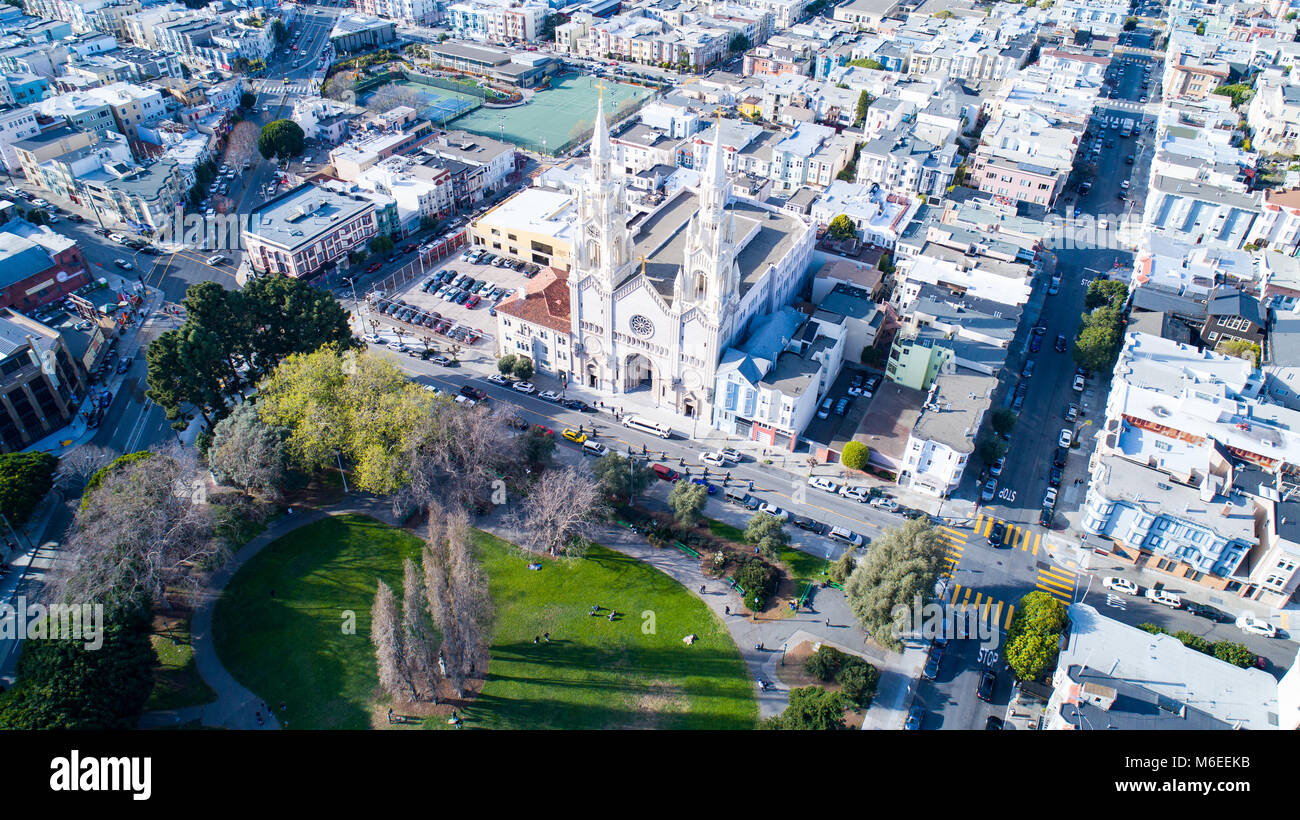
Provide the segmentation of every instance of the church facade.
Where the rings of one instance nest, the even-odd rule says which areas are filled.
[[[588,179],[578,192],[572,268],[568,277],[572,354],[569,381],[611,395],[638,394],[658,408],[689,418],[712,420],[717,368],[725,350],[742,338],[754,318],[765,316],[793,300],[807,280],[815,238],[814,228],[797,216],[762,203],[731,197],[720,140],[712,144],[698,189],[677,191],[651,211],[633,211],[621,175],[612,170],[610,136],[599,105]]]

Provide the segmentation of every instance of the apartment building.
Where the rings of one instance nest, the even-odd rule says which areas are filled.
[[[1027,111],[1006,114],[988,123],[982,135],[980,145],[970,156],[969,184],[1004,200],[1050,207],[1064,187],[1072,169],[1082,130],[1070,127],[1059,127],[1043,116]]]
[[[525,282],[522,291],[496,305],[498,333],[497,355],[515,354],[529,357],[537,372],[558,375],[571,373],[574,367],[574,351],[571,331],[570,294],[567,269],[544,267],[536,276]]]
[[[858,241],[892,251],[899,237],[909,225],[921,204],[914,196],[893,194],[875,183],[853,183],[836,179],[812,203],[810,211],[811,218],[820,227],[825,228],[839,215],[844,214],[855,224]]]
[[[952,183],[961,160],[955,141],[937,145],[914,135],[906,125],[892,130],[884,131],[877,137],[865,143],[860,150],[856,172],[858,183],[874,183],[886,191],[911,196],[943,196]]]
[[[60,299],[91,281],[86,261],[77,242],[42,226],[32,230],[14,231],[0,229],[0,307],[31,312]]]
[[[297,278],[312,277],[367,242],[379,232],[374,203],[365,197],[328,190],[309,184],[303,184],[255,208],[250,215],[250,227],[241,234],[250,266],[257,273],[279,273]]]
[[[0,452],[18,452],[74,421],[78,406],[88,391],[88,381],[84,368],[70,352],[66,343],[58,332],[10,308],[0,308]]]
[[[20,171],[22,166],[15,148],[16,143],[40,133],[36,110],[29,106],[7,105],[0,108],[0,159],[7,173],[12,174]]]
[[[1252,133],[1252,149],[1265,154],[1300,154],[1300,87],[1278,69],[1272,68],[1264,71],[1256,80],[1256,93],[1249,103],[1246,119]]]
[[[402,23],[424,25],[439,22],[442,17],[441,4],[435,0],[357,0],[356,8],[361,14],[401,21]]]
[[[469,241],[475,247],[515,259],[565,271],[571,270],[574,237],[573,221],[576,216],[576,199],[571,193],[532,187],[523,190],[489,210],[470,225]]]

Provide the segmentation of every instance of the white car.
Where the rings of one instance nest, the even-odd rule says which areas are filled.
[[[1084,377],[1081,375],[1076,375],[1073,380],[1072,389],[1077,392],[1083,392],[1086,385]]]
[[[786,521],[789,517],[789,513],[774,505],[766,502],[759,506],[759,510],[775,517],[781,521]]]
[[[808,482],[809,486],[831,493],[839,493],[839,485],[827,478],[823,477],[809,477]]]
[[[547,401],[558,402],[561,398],[559,394],[553,391],[544,391],[538,394],[538,397]]]
[[[510,386],[510,380],[504,375],[499,373],[495,373],[486,377],[486,380],[492,383],[504,386]]]
[[[390,350],[399,352],[403,352],[408,349],[406,345],[397,341],[387,343],[386,347]]]
[[[866,503],[869,498],[867,488],[863,487],[846,485],[841,489],[840,494],[847,499],[851,499],[860,503]]]
[[[1172,609],[1176,609],[1181,608],[1182,604],[1181,597],[1176,594],[1167,592],[1163,589],[1153,587],[1148,589],[1145,594],[1145,597],[1152,602],[1166,606]]]
[[[871,500],[870,504],[875,507],[885,510],[889,512],[895,512],[898,508],[898,504],[894,499],[882,496]]]
[[[743,454],[732,448],[722,448],[717,453],[730,463],[735,464],[739,464],[743,459]]]
[[[126,237],[124,235],[117,233],[110,233],[107,238],[115,242],[119,243],[123,243]]]
[[[1112,576],[1108,576],[1103,579],[1103,587],[1118,592],[1128,595],[1136,596],[1139,592],[1139,588],[1137,584],[1125,578]]]
[[[1058,446],[1067,448],[1070,447],[1073,440],[1073,432],[1068,428],[1063,428],[1060,432],[1058,439]]]
[[[1270,638],[1276,637],[1277,631],[1276,627],[1268,622],[1258,618],[1252,613],[1246,613],[1240,614],[1236,620],[1236,626],[1243,631],[1248,633]]]
[[[728,462],[719,454],[715,452],[702,452],[699,457],[699,461],[704,464],[716,467],[722,467],[726,466]]]
[[[363,338],[367,341],[374,344],[383,344],[383,338],[377,334],[373,334],[368,334]]]
[[[208,258],[207,263],[208,265],[213,266],[219,265],[226,261],[226,256],[218,254]]]
[[[536,392],[536,387],[529,382],[518,382],[513,385],[513,389],[519,392],[527,394],[531,394]]]
[[[1054,509],[1057,502],[1057,489],[1053,487],[1049,487],[1046,491],[1045,496],[1043,500],[1042,507],[1046,509]]]

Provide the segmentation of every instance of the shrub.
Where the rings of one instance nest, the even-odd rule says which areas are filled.
[[[841,462],[848,468],[854,470],[863,470],[867,465],[870,454],[869,448],[861,442],[856,440],[852,440],[846,443],[841,454]]]
[[[840,684],[842,694],[860,709],[869,707],[874,697],[879,680],[879,672],[875,667],[859,657],[844,655],[836,680]]]
[[[832,647],[822,645],[804,662],[803,668],[806,674],[820,681],[829,681],[833,679],[840,668],[845,655]]]
[[[1254,664],[1256,657],[1255,653],[1241,643],[1226,641],[1221,641],[1213,644],[1211,653],[1214,657],[1242,668],[1248,668]]]
[[[755,556],[748,556],[740,561],[734,576],[737,584],[745,590],[744,603],[751,611],[758,612],[764,608],[774,574],[771,567],[763,560]]]
[[[1173,635],[1186,646],[1197,651],[1208,654],[1212,652],[1213,644],[1208,640],[1201,636],[1185,631],[1179,631]]]

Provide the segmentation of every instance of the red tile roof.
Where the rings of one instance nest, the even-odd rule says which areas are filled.
[[[499,314],[504,314],[566,334],[571,333],[569,291],[567,283],[567,271],[552,267],[545,267],[531,280],[525,283],[523,290],[495,307]]]

